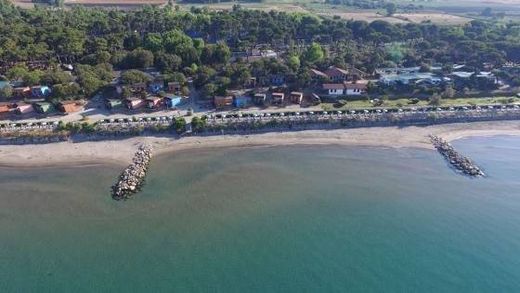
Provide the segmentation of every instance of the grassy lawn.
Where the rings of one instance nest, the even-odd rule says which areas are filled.
[[[504,97],[495,97],[491,98],[466,98],[446,99],[442,99],[441,106],[465,106],[476,105],[499,104],[510,103],[508,102],[516,103],[520,103],[520,98]],[[374,107],[373,103],[368,100],[356,100],[354,101],[348,101],[346,105],[340,108],[335,108],[333,103],[322,103],[321,105],[324,110],[338,110],[353,109],[372,108]],[[397,99],[393,100],[389,100],[385,101],[381,107],[386,107],[390,108],[395,107],[414,107],[429,106],[428,101],[424,100],[419,101],[417,104],[409,104],[410,100],[408,99]]]

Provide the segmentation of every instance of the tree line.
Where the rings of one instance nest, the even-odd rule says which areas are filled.
[[[367,72],[373,72],[375,68],[400,65],[413,66],[464,62],[479,69],[485,63],[500,65],[507,61],[520,62],[520,24],[473,21],[465,25],[442,26],[431,23],[392,24],[384,21],[365,22],[323,17],[303,13],[268,12],[243,9],[236,5],[232,11],[213,11],[203,8],[193,8],[189,11],[183,11],[171,4],[161,8],[148,6],[136,11],[107,10],[76,7],[69,9],[38,8],[27,10],[15,7],[7,0],[0,0],[0,59],[2,63],[2,74],[33,84],[40,82],[63,85],[63,96],[78,91],[88,96],[111,81],[113,69],[136,69],[154,66],[170,80],[185,82],[188,77],[192,77],[195,85],[209,94],[221,93],[230,88],[243,86],[253,76],[262,82],[273,75],[284,75],[287,81],[295,87],[304,86],[310,82],[309,67],[323,69],[331,65],[343,67],[353,66]],[[74,80],[65,80],[61,71],[54,66],[50,72],[27,69],[19,62],[43,61],[50,64],[75,63]],[[263,59],[251,63],[239,57],[230,62],[234,52],[248,52],[256,48],[273,48],[282,55],[280,59]],[[59,77],[47,77],[54,74]]]

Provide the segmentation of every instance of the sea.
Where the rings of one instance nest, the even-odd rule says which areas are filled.
[[[128,201],[114,201],[110,196],[110,188],[122,170],[122,166],[97,164],[65,167],[0,168],[0,292],[520,292],[520,138],[507,136],[469,138],[455,141],[453,145],[462,153],[471,157],[489,176],[482,178],[471,178],[457,174],[437,152],[425,149],[330,146],[294,146],[211,149],[176,152],[155,157],[143,190]]]

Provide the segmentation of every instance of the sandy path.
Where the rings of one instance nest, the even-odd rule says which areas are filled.
[[[72,143],[68,142],[40,145],[0,146],[0,166],[42,166],[65,165],[79,165],[95,163],[113,163],[125,165],[129,163],[139,143],[147,143],[153,145],[156,154],[189,149],[222,147],[268,146],[291,145],[347,145],[364,146],[431,148],[427,134],[434,134],[440,136],[449,141],[470,136],[520,135],[520,121],[501,121],[499,122],[483,122],[464,124],[450,124],[421,127],[412,126],[403,128],[393,127],[383,127],[331,130],[314,130],[295,132],[270,133],[251,135],[233,135],[202,137],[188,137],[180,139],[175,139],[171,137],[138,137],[113,141]]]

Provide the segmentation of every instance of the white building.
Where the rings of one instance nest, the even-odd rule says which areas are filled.
[[[323,84],[323,89],[327,91],[328,93],[328,95],[335,96],[345,95],[345,86],[343,83],[339,83],[337,84]]]

